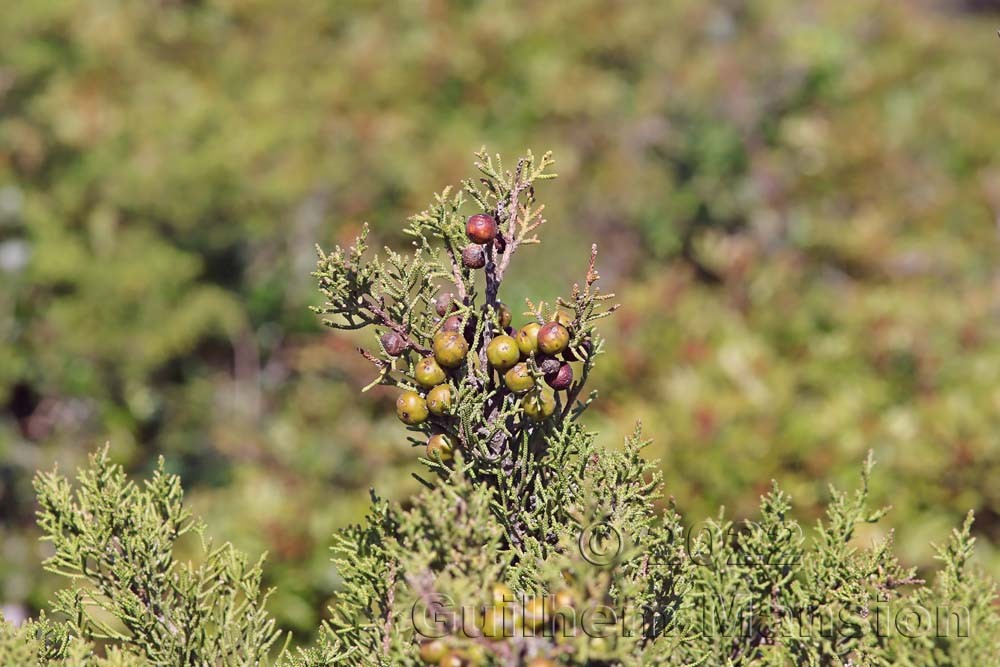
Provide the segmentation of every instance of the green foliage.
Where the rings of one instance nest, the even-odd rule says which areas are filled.
[[[678,514],[653,510],[660,485],[643,478],[651,466],[638,455],[645,444],[636,436],[621,453],[603,452],[587,439],[559,481],[585,491],[557,511],[570,517],[544,545],[514,546],[493,511],[494,489],[463,477],[460,464],[450,478],[412,498],[409,509],[375,498],[367,523],[336,535],[333,558],[345,581],[317,646],[286,654],[284,663],[296,667],[349,664],[418,665],[417,642],[423,636],[440,636],[443,620],[449,645],[479,664],[525,664],[533,656],[551,656],[564,665],[886,665],[989,665],[1000,653],[1000,619],[994,610],[995,586],[970,568],[972,515],[939,551],[942,567],[933,586],[925,585],[893,557],[891,540],[858,543],[856,526],[879,521],[885,512],[868,507],[869,459],[858,491],[851,495],[836,491],[826,516],[808,536],[789,515],[789,498],[776,487],[761,499],[760,516],[744,528],[722,519],[704,522],[697,532],[684,531]],[[183,657],[160,646],[174,635],[142,629],[143,605],[136,606],[137,582],[171,581],[175,589],[193,584],[184,576],[163,576],[156,553],[190,518],[181,506],[175,480],[157,474],[142,487],[126,482],[101,453],[80,474],[76,502],[66,505],[66,480],[52,474],[40,475],[41,524],[49,539],[60,545],[54,558],[77,591],[58,596],[57,609],[87,589],[89,599],[108,614],[101,623],[75,605],[66,625],[42,619],[16,628],[0,623],[0,656],[5,664],[90,666],[260,663],[274,641],[273,632],[254,630],[266,616],[254,609],[257,591],[242,589],[240,610],[230,606],[245,559],[228,548],[228,570],[190,596],[150,585],[151,601],[166,623],[179,622],[191,650]],[[514,619],[533,596],[570,595],[576,611],[606,609],[612,622],[597,626],[580,612],[570,635],[559,624],[549,632],[513,627],[507,639],[484,639],[474,610],[495,608],[489,582],[508,581],[514,596],[504,605]],[[154,558],[137,558],[109,575],[97,565],[111,553],[116,542],[153,549]],[[189,612],[206,619],[218,609],[229,610],[208,628],[229,627],[218,636],[190,626]],[[595,525],[614,529],[584,546],[578,536]],[[106,657],[95,657],[89,639],[113,640]],[[95,536],[103,536],[101,553],[87,551]],[[112,498],[121,502],[118,514],[103,508]],[[457,615],[463,606],[472,611],[467,620]],[[151,545],[145,537],[160,534],[163,540]],[[175,561],[171,572],[185,572]]]
[[[861,487],[853,497],[837,492],[825,518],[808,538],[796,522],[788,518],[789,498],[776,488],[762,499],[760,516],[744,530],[725,520],[705,522],[697,535],[686,534],[676,513],[653,520],[649,492],[621,504],[640,517],[605,517],[620,535],[635,536],[628,547],[602,563],[576,547],[576,525],[565,525],[559,546],[548,559],[526,557],[522,551],[504,548],[480,489],[459,478],[415,498],[413,512],[377,505],[366,527],[351,530],[337,548],[350,590],[331,611],[338,616],[317,649],[300,654],[294,664],[310,665],[364,664],[419,664],[412,639],[414,610],[423,636],[439,636],[431,619],[452,618],[459,600],[474,609],[490,609],[489,580],[503,580],[512,583],[515,595],[508,608],[515,619],[529,596],[570,591],[578,609],[613,609],[615,622],[592,637],[582,631],[557,641],[516,628],[505,642],[482,641],[470,623],[472,639],[452,626],[449,641],[452,648],[503,664],[525,664],[531,656],[564,656],[560,664],[585,665],[775,665],[904,664],[965,665],[988,664],[1000,654],[994,584],[968,570],[971,518],[940,552],[944,567],[933,586],[926,586],[892,556],[891,539],[862,546],[853,538],[857,524],[877,522],[884,513],[867,507],[868,462]],[[635,484],[645,464],[607,465]],[[600,476],[594,486],[608,494],[619,490],[622,478]],[[398,572],[418,573],[404,579]]]
[[[184,507],[179,478],[160,469],[141,487],[127,480],[121,468],[110,463],[106,449],[93,457],[89,468],[81,472],[77,489],[56,472],[38,476],[36,484],[40,507],[38,523],[56,552],[44,563],[48,570],[68,579],[73,585],[57,592],[52,610],[67,617],[67,628],[73,636],[110,642],[132,650],[158,665],[187,664],[240,665],[262,662],[278,636],[273,619],[263,608],[267,595],[261,592],[261,563],[253,563],[227,543],[218,548],[202,539],[195,563],[176,560],[177,541],[190,532],[202,538],[203,527],[193,522]]]
[[[69,636],[66,628],[42,618],[37,621],[28,621],[17,627],[12,626],[0,616],[0,663],[20,667],[36,666],[41,667],[148,667],[153,664],[142,657],[115,647],[108,650],[105,656],[96,656],[91,644]]]

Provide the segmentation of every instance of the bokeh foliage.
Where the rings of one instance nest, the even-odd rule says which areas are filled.
[[[322,333],[309,312],[315,241],[327,247],[354,238],[365,216],[381,241],[401,244],[398,221],[426,206],[425,196],[462,176],[470,155],[483,142],[504,153],[552,147],[561,179],[549,192],[547,261],[520,266],[506,299],[516,304],[541,277],[554,297],[584,269],[590,238],[601,242],[603,277],[625,302],[594,385],[604,392],[589,418],[610,444],[642,417],[677,504],[702,517],[724,502],[736,516],[750,514],[774,476],[806,512],[827,500],[827,481],[849,481],[868,447],[883,464],[872,491],[876,502],[892,502],[902,555],[917,566],[930,562],[929,542],[975,508],[981,557],[999,567],[1000,495],[998,285],[995,220],[1000,212],[1000,50],[987,4],[816,1],[463,3],[298,2],[39,0],[0,7],[0,448],[0,602],[33,610],[48,593],[32,521],[31,473],[57,460],[69,470],[106,439],[117,462],[149,473],[160,453],[177,466],[196,509],[220,535],[254,554],[270,550],[271,606],[284,626],[308,632],[338,582],[326,559],[330,531],[362,516],[371,484],[397,498],[412,494],[415,457],[394,417],[390,395],[359,403],[354,392],[370,378],[367,363],[346,343]]]

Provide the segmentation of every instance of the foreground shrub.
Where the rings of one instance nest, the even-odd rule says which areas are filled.
[[[641,453],[645,443],[638,427],[619,452],[603,449],[578,420],[596,396],[583,391],[606,344],[595,326],[618,308],[600,288],[594,247],[583,281],[552,305],[528,299],[515,332],[513,308],[499,300],[513,253],[538,242],[536,233],[545,221],[535,188],[550,176],[551,156],[524,156],[512,170],[483,152],[478,155],[478,179],[438,194],[429,209],[409,219],[414,253],[369,257],[364,231],[353,246],[321,253],[316,277],[326,302],[317,310],[333,328],[371,330],[371,344],[360,352],[376,372],[372,384],[397,388],[396,413],[425,457],[424,490],[402,506],[374,496],[367,522],[336,534],[332,548],[343,584],[314,647],[283,651],[260,584],[262,568],[230,545],[214,546],[183,506],[180,479],[161,468],[140,487],[101,451],[73,484],[56,472],[37,477],[40,528],[55,549],[45,566],[70,581],[51,605],[60,619],[4,628],[1,650],[15,662],[61,660],[68,664],[234,665],[275,663],[306,667],[334,665],[669,665],[983,665],[1000,657],[994,585],[970,570],[972,515],[939,551],[942,569],[930,585],[896,560],[891,539],[864,540],[858,528],[879,521],[886,510],[868,506],[869,481],[874,461],[869,455],[855,493],[834,491],[825,516],[808,535],[790,516],[790,499],[776,484],[762,499],[756,520],[737,524],[720,516],[687,528],[669,499],[664,505],[659,475]],[[93,657],[92,644],[108,645],[107,659]]]

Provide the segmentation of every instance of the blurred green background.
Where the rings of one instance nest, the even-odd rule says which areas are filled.
[[[889,519],[907,563],[931,565],[931,546],[970,508],[977,510],[981,563],[1000,575],[1000,270],[996,228],[1000,210],[1000,2],[981,1],[733,1],[381,2],[320,0],[36,0],[4,3],[0,15],[0,601],[8,616],[37,611],[53,586],[41,573],[30,480],[37,468],[72,469],[104,441],[130,470],[142,474],[163,454],[215,534],[255,553],[268,550],[272,606],[284,626],[308,636],[338,583],[326,553],[331,531],[363,516],[369,487],[398,500],[414,492],[415,459],[385,392],[358,397],[371,369],[352,348],[368,339],[325,333],[312,315],[314,246],[349,242],[367,219],[381,242],[399,246],[401,221],[430,202],[432,193],[470,173],[473,150],[555,152],[560,179],[540,191],[550,214],[542,248],[522,251],[505,301],[554,297],[584,275],[590,241],[600,243],[602,274],[625,306],[604,328],[611,344],[594,384],[603,394],[588,420],[611,447],[641,418],[672,495],[694,520],[725,506],[735,517],[749,515],[772,477],[793,494],[802,518],[815,519],[833,482],[852,485],[866,450],[876,450],[876,497],[896,507]]]

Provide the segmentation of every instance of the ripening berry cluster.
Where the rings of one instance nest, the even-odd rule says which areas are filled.
[[[556,402],[553,392],[570,390],[575,374],[570,362],[579,361],[591,350],[587,340],[574,351],[570,349],[572,317],[560,311],[548,322],[531,321],[515,331],[511,326],[512,314],[508,305],[497,303],[494,322],[489,323],[491,336],[485,350],[485,357],[499,384],[508,391],[520,397],[519,404],[526,417],[535,422],[543,422],[554,414]],[[443,418],[452,414],[454,395],[449,379],[467,365],[471,345],[476,341],[477,323],[475,315],[467,311],[463,314],[458,313],[459,305],[451,292],[443,292],[434,301],[435,312],[442,318],[431,348],[432,354],[422,357],[416,364],[413,378],[420,389],[402,391],[396,402],[397,417],[409,426],[421,425],[433,417]],[[497,240],[497,224],[494,218],[484,213],[468,218],[466,230],[470,243],[462,252],[463,263],[470,268],[482,268],[487,264],[484,246]],[[452,460],[456,441],[449,433],[440,432],[429,436],[426,447],[428,459]],[[393,330],[381,336],[382,348],[393,357],[403,355],[409,348],[404,338]]]
[[[577,630],[574,594],[569,589],[562,589],[552,595],[528,597],[518,600],[506,584],[497,582],[491,587],[489,604],[476,609],[475,630],[474,636],[496,641],[517,636],[542,636],[551,637],[557,642],[574,636]],[[475,644],[468,648],[460,649],[453,646],[451,637],[426,640],[420,644],[419,655],[423,664],[441,667],[476,667],[486,662],[482,644]],[[556,663],[551,658],[536,656],[526,663],[528,667],[555,667]],[[462,618],[459,624],[457,636],[466,635],[466,619]]]

